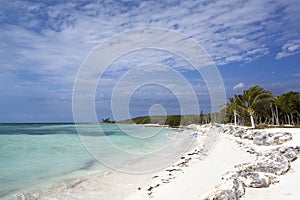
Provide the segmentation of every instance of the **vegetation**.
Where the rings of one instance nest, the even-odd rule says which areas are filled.
[[[103,121],[100,123],[115,123],[115,121],[111,121],[110,118],[106,118],[101,120]]]
[[[235,125],[251,125],[254,129],[255,125],[275,125],[277,126],[285,124],[292,125],[296,125],[300,123],[300,114],[299,116],[300,108],[300,93],[296,92],[289,92],[276,97],[269,91],[265,90],[259,86],[255,85],[248,89],[243,91],[243,94],[238,95],[234,95],[234,97],[229,99],[229,102],[226,107],[221,110],[226,116],[224,120],[225,123],[234,122]]]
[[[118,123],[127,123],[146,124],[154,124],[167,125],[173,127],[177,127],[181,125],[184,126],[191,124],[199,124],[210,123],[210,114],[205,114],[201,111],[200,115],[178,115],[158,116],[143,116],[121,121]]]
[[[237,94],[230,98],[228,103],[221,106],[220,112],[209,114],[204,114],[202,110],[199,115],[179,115],[157,116],[149,116],[137,117],[132,119],[120,121],[119,123],[153,124],[168,125],[174,127],[182,125],[197,124],[204,124],[213,122],[224,123],[232,123],[235,125],[244,125],[253,127],[278,126],[287,125],[300,126],[300,92],[289,92],[276,97],[270,92],[257,85],[255,85],[246,90],[244,90],[242,94]]]
[[[280,110],[279,112],[280,118],[281,119],[277,119],[282,123],[286,123],[290,125],[293,124],[291,125],[299,124],[299,120],[300,116],[299,114],[300,108],[300,93],[292,92],[288,92],[288,93],[280,95],[275,101],[275,106],[278,106]]]
[[[264,106],[268,105],[270,100],[274,97],[272,93],[268,91],[267,91],[260,87],[256,85],[247,90],[244,90],[242,95],[235,95],[234,102],[234,104],[242,110],[243,110],[249,114],[252,128],[256,127],[255,126],[254,119],[254,114],[258,112],[255,111],[261,110]],[[237,110],[234,111],[237,112]]]

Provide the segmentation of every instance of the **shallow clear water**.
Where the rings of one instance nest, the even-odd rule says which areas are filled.
[[[141,126],[131,125],[101,125],[101,132],[98,124],[81,124],[77,127],[81,134],[79,138],[76,128],[74,124],[0,124],[0,198],[8,194],[10,195],[27,189],[41,187],[44,185],[62,182],[67,179],[78,177],[78,174],[85,175],[100,171],[104,172],[108,170],[103,164],[113,168],[123,166],[137,159],[136,155],[141,154],[145,154],[158,151],[166,146],[172,135],[175,131],[170,129],[152,128],[145,128]],[[102,164],[95,159],[87,150],[87,149],[103,162]]]

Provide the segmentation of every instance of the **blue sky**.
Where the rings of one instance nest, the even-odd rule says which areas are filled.
[[[65,122],[73,121],[72,110],[72,96],[74,80],[81,65],[87,56],[98,44],[119,33],[137,28],[152,27],[157,27],[175,30],[198,42],[208,53],[217,66],[223,78],[227,97],[231,96],[235,93],[239,93],[257,83],[277,95],[293,90],[299,92],[300,81],[300,0],[270,0],[266,1],[258,0],[171,1],[131,1],[127,0],[109,1],[98,1],[94,0],[84,1],[52,0],[23,0],[7,1],[1,0],[0,17],[0,95],[0,122]],[[200,109],[209,112],[209,92],[202,78],[191,69],[186,62],[181,59],[166,54],[166,52],[146,50],[125,56],[114,63],[106,73],[96,92],[96,98],[95,105],[98,118],[112,117],[110,106],[110,97],[116,82],[123,75],[142,60],[146,63],[158,63],[174,68],[184,76],[195,90],[199,101]],[[178,101],[172,92],[158,85],[148,85],[134,92],[130,101],[130,115],[135,116],[147,114],[152,105],[159,104],[163,106],[168,114],[178,113]],[[158,72],[153,73],[158,73],[161,79],[167,79],[168,73]]]

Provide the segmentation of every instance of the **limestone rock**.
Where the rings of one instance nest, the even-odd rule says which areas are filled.
[[[286,173],[290,168],[290,163],[288,159],[277,151],[273,151],[275,152],[270,152],[259,156],[255,162],[251,164],[246,164],[238,166],[239,171],[248,171],[257,172],[272,173],[277,175],[281,175]]]
[[[275,149],[277,150],[285,157],[291,162],[297,159],[298,156],[300,152],[300,148],[299,146],[295,147],[288,146],[290,147],[282,147]]]
[[[245,194],[245,188],[243,182],[241,182],[236,173],[230,173],[222,177],[222,182],[218,185],[216,186],[215,190],[212,194],[205,198],[205,200],[237,200]]]
[[[240,171],[242,172],[239,172],[240,177],[239,175],[240,180],[244,183],[246,187],[259,188],[264,188],[269,186],[269,185],[274,183],[277,182],[276,176],[272,174],[268,173],[258,172]]]
[[[292,134],[290,133],[283,132],[273,133],[269,133],[263,132],[259,133],[259,132],[254,133],[256,134],[252,134],[253,142],[254,144],[261,145],[278,145],[283,144],[283,143],[292,139]]]

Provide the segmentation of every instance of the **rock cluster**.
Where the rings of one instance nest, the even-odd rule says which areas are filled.
[[[222,177],[222,182],[218,185],[215,187],[215,191],[209,196],[204,199],[207,200],[211,200],[211,199],[215,200],[228,199],[233,200],[238,199],[245,194],[245,186],[238,176],[235,172],[228,172],[227,174]]]
[[[300,152],[300,147],[279,147],[260,153],[256,152],[257,156],[255,162],[237,165],[233,171],[228,173],[222,177],[222,180],[220,184],[216,186],[213,192],[204,199],[207,200],[231,200],[240,199],[244,195],[245,191],[245,187],[260,188],[268,187],[269,185],[277,182],[277,176],[285,174],[290,168],[290,162],[294,161],[297,157]],[[269,145],[280,144],[291,139],[292,138],[291,134],[287,133],[282,133],[268,134],[264,132],[250,132],[240,128],[230,128],[226,129],[222,128],[222,131],[228,134],[238,137],[253,140],[254,143],[260,145]]]
[[[287,141],[292,140],[292,134],[290,133],[285,132],[269,133],[262,131],[250,131],[246,129],[239,127],[233,127],[227,128],[224,127],[220,128],[221,133],[222,132],[243,139],[253,140],[253,143],[257,145],[266,145],[264,146],[278,145],[282,144]]]

